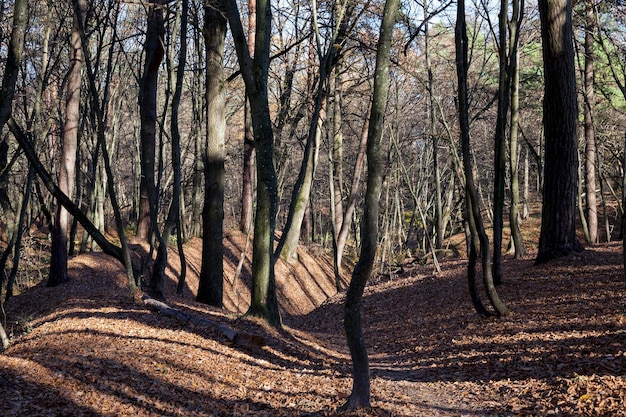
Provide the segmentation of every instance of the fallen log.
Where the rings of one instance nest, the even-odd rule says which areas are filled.
[[[210,327],[218,331],[221,335],[225,337],[228,344],[232,344],[247,347],[261,347],[267,345],[264,337],[247,333],[240,332],[220,323],[202,317],[187,313],[181,310],[171,307],[165,303],[157,300],[143,293],[141,299],[145,305],[163,314],[173,318],[185,324],[191,323],[196,326],[203,327]]]

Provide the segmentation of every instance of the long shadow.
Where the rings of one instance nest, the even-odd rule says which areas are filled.
[[[528,277],[508,280],[500,290],[504,300],[509,302],[515,312],[511,318],[486,320],[479,319],[471,308],[464,275],[442,278],[426,277],[405,285],[365,296],[363,307],[365,338],[371,356],[372,376],[397,381],[426,382],[483,382],[499,379],[523,380],[534,378],[553,382],[560,378],[570,378],[576,375],[623,375],[626,371],[626,361],[622,352],[626,341],[626,321],[596,321],[596,317],[603,314],[618,317],[626,309],[621,272],[614,267],[620,262],[603,259],[608,255],[604,254],[599,272],[612,274],[590,280],[598,269],[578,274],[572,271],[572,263],[562,259],[560,264],[530,271]],[[341,325],[328,321],[327,317],[341,317],[341,305],[334,303],[322,306],[302,320],[295,321],[294,326],[320,335],[320,340],[342,334]],[[598,256],[590,250],[579,263],[583,265]],[[387,310],[375,309],[387,305]],[[550,274],[536,274],[545,270]]]
[[[198,377],[205,383],[201,386],[191,387],[162,378],[114,359],[84,354],[67,355],[66,351],[61,348],[50,348],[37,362],[59,377],[61,385],[63,380],[75,387],[79,386],[85,391],[80,394],[90,396],[94,393],[103,397],[115,397],[115,406],[102,414],[68,397],[73,393],[62,386],[58,390],[44,384],[35,384],[6,369],[1,370],[11,386],[26,386],[20,394],[24,399],[16,415],[40,415],[36,412],[30,412],[33,407],[45,407],[46,412],[55,415],[126,415],[147,413],[156,416],[187,415],[233,415],[245,410],[246,415],[262,412],[269,415],[297,416],[306,414],[296,405],[275,408],[263,402],[251,399],[256,393],[265,395],[292,394],[279,388],[247,387],[248,394],[243,398],[233,398],[229,395],[220,396],[211,394],[222,390],[228,392],[241,390],[241,386],[220,376],[204,372],[199,368],[194,369],[182,367],[176,361],[168,361],[152,355],[139,353],[139,362],[150,367],[157,367],[158,372],[164,373],[174,372]],[[307,394],[319,398],[326,397],[323,393],[311,389]],[[320,414],[325,414],[327,410],[321,410]],[[31,399],[37,400],[35,405]]]

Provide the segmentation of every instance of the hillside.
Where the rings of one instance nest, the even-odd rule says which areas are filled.
[[[268,346],[244,349],[228,343],[215,329],[186,325],[147,309],[138,298],[129,297],[124,272],[117,262],[98,252],[70,259],[71,283],[55,289],[38,285],[6,303],[8,330],[15,335],[11,348],[0,357],[0,414],[10,416],[102,415],[165,416],[331,416],[350,392],[350,363],[342,332],[342,294],[335,294],[330,259],[302,253],[297,264],[277,268],[286,329],[278,333],[258,321],[240,318],[238,313],[246,310],[248,273],[226,284],[226,312],[195,303],[190,295],[197,287],[200,254],[198,241],[187,245],[188,287],[182,298],[172,294],[178,263],[173,253],[167,297],[171,306],[265,338]],[[499,292],[515,313],[507,319],[480,320],[471,308],[465,280],[465,263],[461,260],[445,260],[439,276],[432,275],[432,265],[408,267],[393,280],[381,279],[367,288],[364,300],[366,339],[371,359],[373,410],[353,415],[400,416],[444,416],[617,415],[626,411],[626,319],[620,245],[600,245],[548,265],[533,267],[531,258],[505,261],[505,282]],[[226,274],[230,280],[246,239],[233,233],[224,241],[227,246]]]

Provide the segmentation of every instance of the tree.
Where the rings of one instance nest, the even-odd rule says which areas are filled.
[[[251,230],[253,220],[254,202],[254,184],[255,150],[254,135],[250,112],[250,102],[246,99],[244,102],[244,132],[242,178],[241,213],[239,224],[239,229],[244,233],[248,234]],[[256,0],[248,0],[248,35],[247,46],[249,54],[254,56],[254,47],[256,40],[256,27],[257,9]]]
[[[586,211],[588,235],[586,237],[590,245],[598,242],[598,224],[596,190],[596,175],[595,171],[596,155],[596,145],[595,140],[594,117],[595,94],[594,87],[594,39],[596,22],[595,7],[594,1],[590,0],[585,0],[585,36],[584,40],[583,103],[583,119],[585,143],[585,179]]]
[[[71,199],[73,192],[78,144],[78,135],[80,119],[80,108],[83,60],[82,45],[80,30],[78,19],[83,17],[87,7],[86,1],[80,0],[79,7],[83,12],[79,15],[73,12],[73,25],[70,37],[70,48],[69,55],[70,63],[67,78],[67,85],[65,115],[65,123],[63,131],[61,162],[58,184],[61,191]],[[68,243],[68,236],[70,225],[70,217],[68,212],[61,204],[57,204],[54,224],[52,230],[52,244],[48,286],[55,286],[68,281],[67,269]]]
[[[511,79],[510,75],[509,52],[507,45],[508,0],[500,0],[500,9],[498,17],[498,47],[499,69],[497,103],[497,113],[494,143],[494,180],[493,203],[493,253],[492,272],[494,284],[502,283],[502,239],[504,208],[505,186],[506,148],[506,134],[507,118],[510,102],[510,89]]]
[[[383,134],[387,102],[390,55],[393,31],[400,2],[399,0],[386,0],[383,13],[376,56],[376,65],[367,146],[367,162],[368,170],[363,219],[361,227],[361,250],[359,259],[353,270],[352,277],[347,293],[344,310],[344,327],[352,361],[352,372],[353,382],[352,391],[347,401],[341,408],[346,411],[362,407],[370,407],[370,385],[369,362],[362,329],[361,311],[362,299],[365,286],[372,273],[378,242],[379,203],[382,186],[381,141]]]
[[[519,157],[518,142],[519,120],[519,80],[520,76],[519,59],[519,35],[521,23],[524,17],[524,0],[513,0],[512,9],[512,14],[509,24],[510,66],[511,76],[510,115],[509,138],[510,144],[509,148],[510,156],[509,167],[511,187],[511,204],[509,214],[509,221],[511,232],[511,237],[513,244],[516,258],[522,257],[526,255],[526,251],[520,229],[519,200]]]
[[[225,94],[223,61],[227,23],[217,2],[204,4],[205,18],[203,31],[205,40],[206,57],[206,122],[207,127],[205,165],[205,185],[203,219],[202,261],[197,301],[220,307],[223,301],[223,253],[224,188],[225,128]]]
[[[479,315],[486,316],[491,315],[481,303],[476,289],[475,278],[475,266],[478,254],[480,251],[484,286],[490,301],[498,316],[505,316],[511,313],[500,299],[493,282],[492,271],[490,267],[491,256],[489,242],[482,220],[474,177],[474,171],[470,143],[469,104],[467,81],[469,60],[468,55],[468,42],[464,0],[459,0],[457,7],[457,20],[455,28],[455,43],[458,86],[459,120],[465,184],[466,221],[470,230],[470,238],[468,244],[469,259],[468,264],[468,281],[473,304]]]
[[[543,123],[545,134],[545,162],[542,216],[538,253],[534,264],[539,264],[583,249],[576,236],[576,202],[578,178],[577,129],[578,114],[574,57],[572,18],[572,3],[567,0],[539,0],[539,8],[543,51],[544,79]]]
[[[256,171],[258,180],[253,245],[252,274],[253,278],[251,306],[247,314],[264,317],[271,325],[278,327],[282,325],[276,297],[276,287],[274,269],[274,238],[278,200],[278,191],[276,174],[274,164],[274,141],[268,99],[269,52],[271,35],[271,5],[269,0],[257,0],[256,5],[257,15],[256,23],[254,57],[249,52],[238,7],[235,0],[224,0],[225,11],[231,30],[239,64],[251,110],[251,117],[255,143]]]
[[[151,0],[148,5],[148,12],[146,37],[144,43],[144,49],[145,57],[139,95],[139,100],[141,120],[140,144],[141,168],[139,216],[137,228],[137,238],[143,240],[149,239],[151,233],[158,230],[156,219],[155,157],[156,124],[157,118],[157,93],[159,68],[164,56],[164,0]]]
[[[15,87],[19,71],[19,67],[23,50],[25,33],[28,20],[28,4],[27,0],[16,0],[14,6],[13,23],[9,45],[9,50],[0,88],[0,132],[11,115],[12,109],[12,104],[15,93]],[[0,321],[0,351],[5,349],[9,346],[9,341],[2,323]],[[3,281],[0,280],[0,287]]]
[[[330,86],[330,80],[338,61],[336,52],[345,42],[347,35],[347,21],[351,18],[355,4],[351,2],[349,6],[339,4],[338,9],[333,12],[337,14],[337,29],[333,30],[332,37],[327,44],[327,50],[323,52],[319,24],[317,20],[317,12],[313,12],[313,24],[320,65],[318,87],[315,97],[309,129],[300,170],[293,189],[287,221],[277,248],[275,256],[281,256],[288,261],[295,257],[305,213],[310,204],[310,196],[314,174],[317,163],[319,146],[322,134],[322,127],[325,117],[326,99]],[[317,2],[313,1],[312,7],[317,7]]]

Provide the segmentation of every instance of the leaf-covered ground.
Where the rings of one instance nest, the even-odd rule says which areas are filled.
[[[70,261],[71,283],[55,288],[38,286],[19,295],[5,305],[8,331],[13,335],[11,348],[0,356],[0,414],[4,416],[318,416],[332,416],[351,391],[350,364],[342,330],[342,294],[334,294],[329,258],[302,254],[298,264],[277,267],[279,292],[285,309],[283,332],[276,332],[257,321],[237,317],[247,306],[249,273],[245,264],[242,275],[232,282],[239,254],[245,247],[245,239],[234,234],[228,238],[226,305],[231,312],[217,310],[195,303],[190,294],[196,289],[200,246],[198,241],[188,244],[189,276],[184,297],[173,295],[174,282],[167,284],[168,303],[180,309],[266,338],[267,346],[260,348],[241,348],[229,344],[215,329],[185,325],[147,309],[138,298],[129,296],[124,272],[117,262],[99,253],[77,256]],[[365,336],[371,360],[373,410],[352,415],[395,416],[609,416],[626,414],[626,315],[620,245],[609,243],[536,268],[530,259],[505,261],[505,282],[498,291],[515,313],[507,319],[479,319],[470,305],[463,260],[443,261],[441,274],[434,276],[431,265],[407,268],[399,276],[379,280],[367,288],[364,301]],[[178,261],[172,253],[171,278],[176,278]]]

